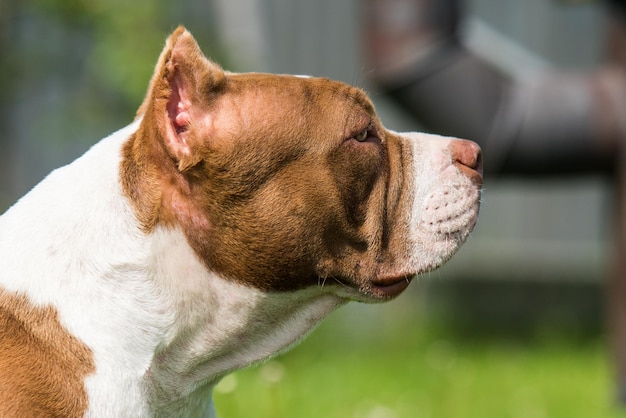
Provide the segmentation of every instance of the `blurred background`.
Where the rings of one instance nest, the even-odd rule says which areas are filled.
[[[306,342],[290,353],[264,365],[228,376],[216,390],[218,415],[225,417],[570,417],[625,417],[619,406],[619,388],[606,330],[606,281],[611,265],[613,238],[614,180],[605,172],[571,176],[493,176],[486,178],[480,222],[468,243],[444,268],[415,280],[408,292],[392,303],[378,306],[351,304],[331,316]],[[366,59],[364,0],[185,0],[174,2],[163,0],[1,0],[0,15],[0,213],[54,168],[72,161],[102,137],[132,121],[167,33],[182,23],[194,34],[206,55],[233,71],[263,71],[331,77],[368,90],[386,127],[400,131],[425,129],[420,120],[391,98],[374,80],[375,69]],[[465,47],[514,79],[531,79],[553,71],[590,71],[603,64],[611,9],[602,1],[511,0],[467,0],[457,33]]]

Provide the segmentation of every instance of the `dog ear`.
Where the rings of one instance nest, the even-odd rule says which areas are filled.
[[[225,86],[226,78],[222,68],[205,57],[190,32],[180,25],[169,37],[157,63],[147,95],[136,116],[152,119],[156,124],[159,134],[168,153],[176,160],[179,170],[183,171],[195,165],[200,161],[200,157],[195,150],[206,121],[206,107],[212,96],[216,95]]]

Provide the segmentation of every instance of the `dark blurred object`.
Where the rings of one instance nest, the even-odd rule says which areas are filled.
[[[368,4],[366,41],[377,84],[431,132],[472,139],[480,143],[484,150],[486,171],[509,174],[566,174],[586,172],[611,172],[615,166],[616,144],[623,135],[620,114],[626,114],[626,82],[620,69],[605,68],[589,74],[549,74],[534,82],[517,82],[465,48],[458,39],[458,18],[461,12],[459,1],[409,0],[370,0]],[[408,19],[407,14],[418,16]]]
[[[608,3],[613,7],[615,11],[621,11],[622,13],[626,13],[626,1],[624,0],[608,0]]]

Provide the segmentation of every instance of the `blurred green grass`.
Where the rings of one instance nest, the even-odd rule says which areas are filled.
[[[407,298],[404,303],[375,306],[352,304],[331,315],[310,337],[290,352],[259,366],[240,371],[225,378],[216,389],[214,395],[218,415],[222,418],[254,417],[422,418],[626,418],[626,411],[615,408],[614,392],[607,345],[601,335],[582,337],[561,332],[556,328],[545,330],[533,336],[481,337],[471,338],[421,311]]]

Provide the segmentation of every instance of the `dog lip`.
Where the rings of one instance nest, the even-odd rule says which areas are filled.
[[[371,281],[372,289],[378,294],[384,297],[394,297],[398,295],[404,291],[409,285],[413,277],[414,276],[408,275],[401,275],[403,276],[387,277],[378,279]]]

